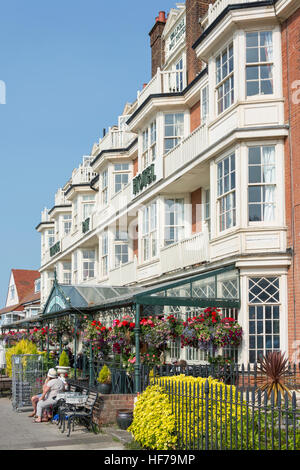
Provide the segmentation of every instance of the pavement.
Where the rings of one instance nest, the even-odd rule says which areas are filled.
[[[25,412],[17,412],[13,410],[10,398],[0,398],[0,450],[124,450],[124,446],[125,442],[130,442],[131,438],[130,433],[121,430],[116,427],[103,427],[98,434],[88,432],[85,427],[76,426],[69,439],[65,433],[61,433],[56,424],[51,423],[43,423],[39,424],[33,423],[33,419],[28,417],[31,412],[30,408]]]

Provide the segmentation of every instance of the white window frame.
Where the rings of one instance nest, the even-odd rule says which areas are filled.
[[[96,250],[94,249],[83,249],[82,252],[82,277],[83,281],[88,281],[86,280],[94,279],[96,276]]]
[[[158,202],[159,201],[155,200],[142,209],[142,220],[141,243],[141,256],[142,262],[150,261],[158,257]]]
[[[253,98],[260,96],[272,97],[275,92],[274,58],[274,34],[273,30],[269,29],[265,29],[261,30],[253,30],[245,31],[245,93],[246,99]],[[270,59],[265,61],[261,60],[261,57],[258,57],[258,62],[247,61],[247,51],[250,49],[255,49],[257,48],[259,52],[263,48],[261,45],[261,34],[265,33],[271,33],[272,41],[271,51],[272,51]],[[247,34],[258,34],[258,43],[257,47],[247,47]],[[258,93],[254,94],[248,95],[247,88],[247,82],[258,82]],[[270,80],[272,84],[272,93],[262,93],[262,82]],[[247,79],[247,69],[253,68],[258,67],[258,77],[254,79]],[[261,73],[264,67],[272,67],[271,77],[265,79],[261,77]]]
[[[277,164],[276,145],[271,143],[266,143],[264,144],[255,144],[247,146],[247,180],[248,184],[247,199],[248,204],[247,207],[247,218],[249,226],[256,225],[274,225],[277,221],[278,193]],[[263,195],[263,187],[273,187],[273,200],[272,204],[270,203],[273,207],[273,220],[265,220],[263,217],[262,220],[254,221],[250,221],[250,205],[254,205],[254,201],[250,202],[249,191],[251,187],[260,187],[261,192]],[[266,165],[274,168],[274,174],[271,182],[250,182],[250,167],[259,166],[261,169],[261,179],[263,180],[264,176],[263,171],[264,166],[261,158],[259,164],[249,164],[250,153],[250,149],[254,148],[260,148],[260,157],[262,157],[263,148],[273,148],[274,162],[272,165]],[[262,206],[267,204],[264,200],[256,202]]]
[[[217,204],[218,224],[217,222],[218,233],[223,233],[237,226],[237,202],[236,191],[237,187],[236,168],[236,152],[237,151],[233,150],[225,156],[218,160],[216,164],[217,170]],[[229,173],[225,173],[225,162],[227,159],[229,162]],[[226,219],[228,214],[231,214],[232,223],[227,225]],[[229,200],[232,205],[232,207],[227,210],[226,206]],[[234,157],[234,171],[232,171],[232,157]],[[228,174],[228,190],[226,184],[226,178]],[[222,173],[220,174],[219,168],[220,170],[220,165],[222,165]],[[233,175],[234,173],[234,186],[232,187]],[[225,224],[221,223],[224,221],[225,216]]]
[[[181,142],[184,137],[185,127],[185,115],[184,111],[180,111],[182,112],[164,113],[164,154],[168,153],[169,152]],[[173,131],[174,131],[172,135],[166,135],[167,128],[171,128],[169,127],[173,127]],[[173,123],[168,123],[166,122],[167,118],[167,116],[173,116]],[[171,140],[173,141],[173,145],[169,148],[166,147],[166,142]],[[178,116],[182,116],[182,122],[177,123],[176,121]],[[182,132],[177,133],[178,126],[182,128]]]
[[[82,221],[89,219],[95,207],[95,196],[93,195],[83,195],[82,198]]]
[[[114,194],[118,194],[121,191],[129,184],[130,180],[130,176],[131,170],[129,162],[124,162],[120,163],[115,163],[113,167],[113,180]],[[117,183],[116,180],[116,176],[118,176],[119,174],[120,176],[127,175],[127,181],[125,182],[122,181]],[[120,189],[116,190],[116,184],[121,185]],[[122,168],[125,164],[127,168]],[[121,168],[119,169],[116,167],[120,166]],[[121,180],[123,179],[122,177]]]
[[[142,164],[142,170],[143,170],[156,160],[157,156],[157,124],[155,118],[150,124],[150,125],[145,128],[142,133],[142,156],[141,160]]]
[[[108,168],[101,173],[101,204],[105,206],[108,204]]]
[[[215,85],[216,107],[216,115],[219,116],[233,105],[235,101],[235,64],[234,51],[235,47],[233,38],[215,57]],[[225,53],[227,54],[227,58],[223,63],[223,59]],[[223,73],[223,68],[227,68],[227,74]],[[232,45],[232,56],[229,55],[231,47]],[[226,96],[230,100],[226,104]],[[219,103],[223,103],[220,108]],[[232,59],[232,69],[231,66],[231,57]],[[219,61],[220,67],[217,66]],[[226,88],[228,83],[230,85]]]
[[[165,196],[164,199],[164,247],[169,246],[177,243],[181,240],[185,238],[185,197],[169,197]],[[174,239],[168,238],[166,236],[166,231],[171,229],[175,230],[174,231]],[[169,223],[167,224],[167,214],[174,214],[174,224]],[[173,201],[173,211],[167,211],[167,205],[166,201]],[[180,220],[180,215],[177,209],[178,206],[181,206],[181,223],[175,223],[179,221],[178,216]]]
[[[108,233],[108,229],[105,229],[102,234],[101,241],[101,276],[103,277],[107,277],[108,275],[109,268],[108,264],[109,256],[109,246]]]

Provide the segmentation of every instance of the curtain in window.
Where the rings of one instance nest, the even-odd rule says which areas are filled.
[[[275,183],[275,147],[263,147],[262,151],[263,169],[263,175],[265,183]],[[275,185],[266,185],[264,189],[264,221],[269,222],[275,220]]]

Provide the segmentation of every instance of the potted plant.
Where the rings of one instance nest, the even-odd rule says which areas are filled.
[[[97,380],[98,384],[97,388],[100,393],[103,394],[110,394],[111,390],[111,373],[109,369],[105,364],[100,371]]]
[[[61,354],[59,360],[59,365],[56,367],[57,369],[58,374],[64,374],[68,373],[70,369],[69,362],[69,358],[67,352],[64,350]]]

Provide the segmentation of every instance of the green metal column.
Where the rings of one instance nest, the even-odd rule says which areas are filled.
[[[89,349],[90,349],[89,366],[89,383],[90,387],[94,385],[94,381],[93,364],[93,355],[92,344],[90,343]]]
[[[49,350],[49,324],[47,324],[47,360],[49,360],[49,355],[50,357]]]
[[[140,304],[136,304],[135,321],[135,340],[136,356],[136,360],[134,368],[135,370],[135,393],[137,393],[141,392],[141,372],[140,351]]]
[[[76,380],[77,376],[77,340],[77,318],[75,314],[74,319],[74,377]]]

